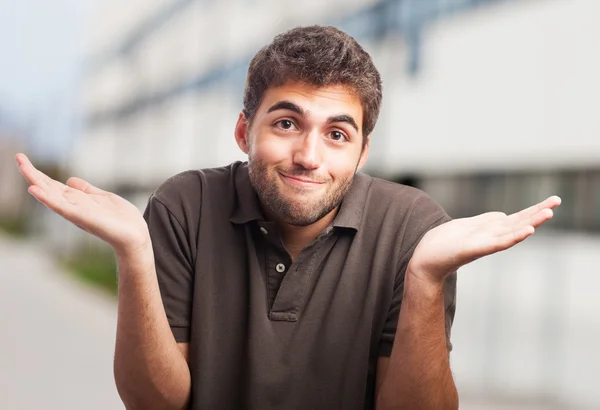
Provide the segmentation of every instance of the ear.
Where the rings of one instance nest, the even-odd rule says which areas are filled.
[[[370,145],[370,134],[367,138],[365,145],[361,153],[361,154],[357,168],[357,170],[361,169],[365,164],[367,160],[368,156],[368,153]]]
[[[235,139],[238,145],[242,151],[247,155],[249,151],[248,134],[248,122],[244,114],[240,113],[236,124],[234,133]]]

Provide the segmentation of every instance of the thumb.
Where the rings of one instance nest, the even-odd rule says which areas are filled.
[[[80,178],[76,177],[71,177],[66,181],[66,185],[70,187],[81,191],[88,194],[103,195],[109,194],[108,192],[100,189],[94,186],[88,182]]]

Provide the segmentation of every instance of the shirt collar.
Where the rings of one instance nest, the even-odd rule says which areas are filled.
[[[371,178],[365,174],[357,173],[354,177],[352,184],[342,201],[340,208],[332,224],[333,227],[342,228],[347,228],[358,231],[362,218]],[[238,224],[242,224],[256,220],[264,220],[260,206],[258,197],[250,181],[247,162],[243,162],[236,170],[235,180],[236,202],[232,213],[229,220],[233,223]]]
[[[340,208],[332,224],[335,227],[352,229],[358,231],[361,223],[366,202],[369,187],[371,180],[369,176],[358,172],[354,177],[352,184],[342,201]]]
[[[236,201],[232,212],[229,221],[236,224],[243,224],[251,221],[264,219],[260,207],[258,197],[250,181],[247,162],[242,162],[237,169],[234,178],[234,180],[236,195]]]

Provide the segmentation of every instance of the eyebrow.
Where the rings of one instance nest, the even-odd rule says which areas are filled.
[[[267,113],[270,113],[277,110],[289,110],[294,112],[302,116],[306,116],[306,112],[302,108],[295,104],[291,102],[287,101],[279,101],[270,107],[267,111]]]
[[[267,114],[277,110],[287,110],[292,111],[303,117],[308,116],[308,112],[303,109],[297,105],[289,101],[280,101],[271,106],[267,111]],[[344,114],[340,115],[332,116],[327,119],[327,124],[338,123],[346,123],[350,125],[359,133],[359,128],[356,122],[352,116]]]
[[[358,126],[354,119],[351,116],[347,115],[339,115],[328,118],[327,122],[328,124],[341,122],[350,124],[358,133],[359,131]]]

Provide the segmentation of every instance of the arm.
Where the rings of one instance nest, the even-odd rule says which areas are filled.
[[[443,286],[431,286],[420,281],[418,277],[407,271],[405,278],[404,294],[391,356],[379,358],[377,374],[377,410],[394,409],[458,409],[458,396],[449,365],[449,355],[446,342],[444,297]]]
[[[552,209],[560,204],[560,197],[552,197],[525,210],[508,216],[498,212],[491,212],[473,217],[450,221],[427,232],[418,244],[406,269],[403,300],[390,359],[380,359],[377,377],[377,394],[376,401],[378,410],[387,409],[458,409],[458,397],[450,369],[444,333],[444,309],[443,284],[450,273],[479,258],[508,249],[532,235],[535,229],[553,216]]]
[[[25,155],[18,154],[16,158],[19,170],[30,184],[28,192],[48,208],[85,231],[98,237],[114,249],[119,268],[118,313],[117,336],[114,368],[117,388],[128,409],[180,409],[185,407],[190,395],[190,374],[186,361],[187,347],[179,348],[170,330],[160,297],[152,248],[147,225],[138,209],[132,204],[117,195],[101,190],[78,178],[70,178],[65,185],[48,177],[34,167]]]
[[[160,295],[154,264],[152,249],[147,247],[137,255],[116,254],[119,268],[118,317],[114,367],[115,380],[119,394],[128,409],[185,409],[189,400],[191,387],[190,373],[187,363],[187,343],[177,344],[170,329]]]

